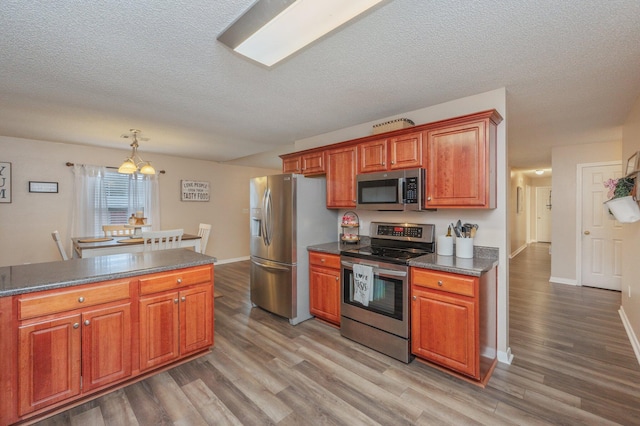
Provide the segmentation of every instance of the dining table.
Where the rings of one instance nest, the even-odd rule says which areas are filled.
[[[143,238],[133,235],[122,236],[98,237],[94,236],[90,237],[72,237],[73,249],[73,258],[85,258],[115,254],[140,252],[144,251]],[[201,248],[201,236],[190,234],[183,234],[182,239],[179,245],[180,248],[193,248],[194,251],[200,252]]]

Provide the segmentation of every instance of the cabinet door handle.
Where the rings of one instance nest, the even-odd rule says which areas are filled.
[[[174,301],[175,304],[178,304],[179,303],[179,299],[177,298],[175,298]]]
[[[413,295],[415,296],[412,296],[412,300],[415,300],[413,301],[417,300],[417,296]]]
[[[181,299],[182,302],[185,302],[186,301],[186,297],[184,295]]]
[[[83,303],[85,300],[85,298],[81,296],[81,297],[78,298],[78,302],[81,303]]]
[[[320,261],[322,262],[320,263],[324,263],[325,261],[325,260],[323,257]]]
[[[335,277],[335,280],[338,281],[339,281],[339,277]]]
[[[73,326],[74,329],[77,329],[79,327],[79,323],[74,323]]]
[[[428,196],[427,199],[427,201],[431,201],[431,196]]]
[[[89,321],[88,319],[84,321],[84,325],[87,326],[91,325],[90,324],[90,319]]]
[[[442,286],[443,285],[443,281],[440,280],[437,282],[438,286]]]
[[[177,284],[181,284],[182,283],[182,279],[180,278],[177,279]]]

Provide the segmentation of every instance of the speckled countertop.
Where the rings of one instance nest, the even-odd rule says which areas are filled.
[[[442,256],[435,253],[412,259],[409,263],[410,266],[471,276],[480,276],[494,267],[498,265],[498,256],[499,252],[498,248],[476,246],[474,249],[474,257],[469,259],[452,256]],[[359,244],[348,244],[336,242],[307,246],[308,251],[315,251],[339,255],[341,250],[347,250],[353,248],[358,248],[369,244],[369,237],[363,236]]]
[[[187,249],[174,249],[140,253],[133,253],[51,262],[0,267],[0,297],[10,296],[20,294],[122,278],[214,263],[216,259]]]

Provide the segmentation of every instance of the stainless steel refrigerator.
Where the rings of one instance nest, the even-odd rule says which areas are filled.
[[[250,179],[250,249],[251,253],[250,296],[252,304],[286,318],[293,325],[312,317],[309,311],[309,275],[307,246],[336,241],[338,233],[337,212],[326,208],[326,180],[322,178],[308,178],[295,174],[281,174]]]

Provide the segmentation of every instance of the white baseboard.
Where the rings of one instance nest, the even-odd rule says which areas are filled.
[[[528,244],[525,244],[523,245],[510,254],[509,258],[512,259],[525,249],[527,248]]]
[[[640,343],[638,340],[638,338],[634,332],[632,327],[627,317],[623,307],[621,306],[619,310],[619,313],[624,326],[633,349],[639,364],[640,364]]]
[[[224,264],[237,262],[242,261],[248,260],[251,258],[248,256],[244,257],[234,258],[229,259],[219,260],[216,261],[215,264]]]
[[[569,285],[578,286],[577,280],[573,279],[567,279],[554,277],[550,277],[549,282],[552,283]]]
[[[506,364],[511,364],[514,357],[511,351],[510,347],[505,351],[498,351],[497,356],[499,362]]]

